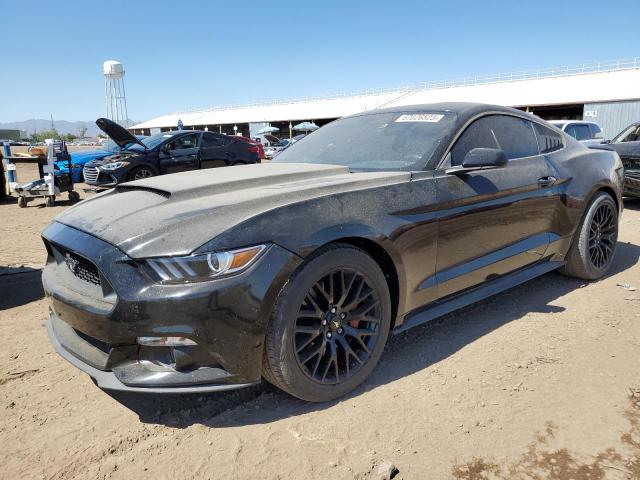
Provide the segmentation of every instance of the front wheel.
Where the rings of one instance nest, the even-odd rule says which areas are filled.
[[[135,168],[129,173],[127,177],[129,181],[140,180],[147,178],[153,177],[156,173],[149,167],[141,166]]]
[[[588,207],[581,224],[574,235],[574,239],[566,258],[566,265],[561,269],[561,273],[569,276],[586,280],[596,280],[605,275],[612,263],[617,243],[618,231],[618,209],[611,196],[603,192],[598,192],[594,197]]]
[[[374,260],[362,250],[346,245],[335,245],[323,249],[299,270],[283,289],[273,311],[265,342],[264,375],[267,380],[294,396],[309,401],[328,401],[344,395],[362,383],[375,367],[382,353],[389,332],[391,317],[391,302],[388,287],[384,275]]]

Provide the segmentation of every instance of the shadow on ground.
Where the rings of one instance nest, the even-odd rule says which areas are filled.
[[[347,397],[352,398],[428,367],[454,354],[467,345],[508,323],[521,318],[529,312],[553,313],[562,311],[563,307],[553,306],[552,302],[573,290],[585,286],[582,281],[567,278],[552,272],[498,295],[445,316],[435,321],[390,338],[379,365],[365,383]],[[183,428],[196,424],[219,427],[267,423],[329,407],[339,401],[320,404],[307,403],[293,398],[264,382],[259,385],[242,390],[217,394],[187,395],[146,395],[117,392],[109,392],[112,397],[137,414],[142,422],[163,424],[172,427]],[[634,266],[640,257],[640,247],[627,243],[620,243],[609,275],[613,275]],[[242,415],[221,415],[233,409],[242,409]]]
[[[44,293],[41,278],[41,270],[28,267],[0,267],[0,310],[4,310],[21,306],[40,299],[44,297]]]

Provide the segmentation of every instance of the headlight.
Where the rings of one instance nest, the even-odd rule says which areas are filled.
[[[104,164],[100,167],[103,170],[114,170],[128,165],[129,163],[130,162],[119,161],[115,162]]]
[[[228,251],[178,257],[155,258],[146,260],[146,264],[150,267],[153,276],[163,283],[177,283],[206,281],[229,274],[237,273],[246,269],[255,262],[266,248],[264,244],[251,247]]]

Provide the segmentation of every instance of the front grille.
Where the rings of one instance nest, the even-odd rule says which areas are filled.
[[[99,286],[101,285],[100,275],[96,266],[91,262],[85,258],[58,245],[54,244],[53,246],[60,254],[67,268],[78,278],[89,283]]]
[[[99,176],[99,172],[98,168],[94,167],[85,166],[83,170],[83,175],[86,183],[96,183]]]

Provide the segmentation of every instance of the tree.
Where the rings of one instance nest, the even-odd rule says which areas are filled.
[[[86,133],[88,129],[86,125],[87,124],[82,123],[79,128],[79,138],[85,138]]]
[[[32,136],[32,140],[36,142],[44,142],[45,139],[51,138],[56,139],[60,139],[60,137],[59,133],[55,130],[45,130],[38,132],[34,132]]]

